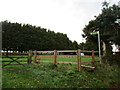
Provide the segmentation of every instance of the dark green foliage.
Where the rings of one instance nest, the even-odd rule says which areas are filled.
[[[75,41],[73,41],[73,49],[75,50],[79,48],[78,43]]]
[[[117,45],[120,45],[120,43],[118,42],[120,38],[119,34],[120,30],[120,29],[119,25],[115,23],[116,20],[119,16],[120,18],[119,14],[120,16],[119,12],[120,14],[120,8],[118,6],[114,5],[112,7],[106,8],[103,9],[101,14],[98,15],[95,20],[91,20],[88,25],[87,24],[83,31],[84,33],[83,37],[86,37],[88,41],[93,41],[91,42],[97,43],[97,34],[96,36],[90,35],[90,32],[99,31],[100,31],[101,41],[106,43],[106,44],[110,45],[110,43],[113,43]]]
[[[53,31],[48,30],[44,28],[33,26],[28,24],[24,24],[22,25],[18,23],[12,23],[7,21],[3,21],[2,24],[2,37],[3,35],[2,39],[3,43],[2,43],[3,45],[2,49],[7,51],[10,50],[14,51],[18,51],[23,52],[21,51],[36,50],[55,50],[55,49],[59,50],[62,49],[60,50],[71,49],[77,49],[77,42],[75,43],[70,40],[69,39],[66,34],[60,33],[56,33]]]
[[[87,41],[84,43],[80,43],[79,46],[81,49],[82,50],[91,50],[89,51],[93,50],[98,51],[98,45],[97,44],[92,42]]]
[[[106,56],[105,55],[102,59],[102,63],[103,62],[107,64],[109,63],[111,65],[116,65],[120,67],[120,52],[119,54],[108,56],[110,55]]]
[[[90,35],[91,32],[95,32],[99,31],[100,32],[101,44],[104,42],[106,47],[105,52],[106,52],[105,55],[107,58],[108,59],[104,58],[108,61],[107,62],[113,63],[111,62],[116,62],[117,64],[117,60],[115,59],[110,60],[112,59],[108,58],[112,56],[112,49],[111,45],[113,44],[118,45],[118,49],[120,49],[120,27],[119,25],[115,23],[116,19],[120,18],[120,7],[119,7],[116,5],[114,5],[110,7],[106,6],[105,2],[104,5],[107,7],[102,9],[102,13],[95,17],[97,18],[95,20],[91,20],[88,25],[87,24],[83,30],[84,34],[83,33],[83,37],[86,37],[86,40],[90,42],[92,42],[96,44],[98,43],[97,35]],[[113,61],[111,60],[115,60]]]
[[[105,66],[99,67],[99,66],[93,71],[82,69],[82,72],[78,72],[77,70],[73,70],[65,68],[62,68],[66,66],[66,67],[69,66],[64,64],[62,65],[58,64],[56,65],[52,64],[48,64],[44,65],[40,64],[41,65],[29,65],[29,66],[11,69],[3,69],[3,78],[2,76],[3,84],[3,88],[114,88],[118,88],[120,83],[119,80],[119,68],[115,66]]]

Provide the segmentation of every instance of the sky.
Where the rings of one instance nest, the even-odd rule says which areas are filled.
[[[0,21],[8,20],[8,21],[12,22],[16,22],[25,24],[29,24],[37,26],[42,26],[40,27],[45,28],[56,32],[60,32],[66,34],[69,38],[69,39],[73,41],[75,40],[79,43],[86,41],[82,37],[83,32],[82,31],[85,26],[86,25],[87,25],[90,20],[94,20],[95,19],[94,16],[98,16],[101,12],[102,6],[102,2],[105,0],[0,0]],[[117,4],[119,0],[107,0],[105,1],[110,2],[110,5]]]

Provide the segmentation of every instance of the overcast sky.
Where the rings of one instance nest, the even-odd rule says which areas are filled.
[[[105,0],[0,0],[0,21],[9,20],[7,21],[14,22],[23,23],[27,24],[31,24],[37,26],[41,26],[41,27],[49,29],[56,32],[60,32],[66,34],[69,38],[69,39],[73,41],[75,40],[79,43],[83,41],[81,34],[83,33],[82,31],[85,26],[86,25],[87,25],[89,21],[94,19],[94,16],[100,15],[98,14],[101,13],[102,6],[102,2]],[[107,0],[105,1],[110,1],[110,5],[115,4],[113,3],[117,4],[119,0]]]

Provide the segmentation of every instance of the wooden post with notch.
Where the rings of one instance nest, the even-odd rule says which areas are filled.
[[[78,66],[78,71],[81,71],[81,56],[80,51],[81,53],[80,49],[77,50],[77,54]]]
[[[29,50],[28,55],[28,63],[29,65],[32,61],[32,52],[33,51]]]
[[[94,65],[95,60],[94,57],[94,50],[92,50],[92,63],[91,61],[92,65],[93,67]]]
[[[58,51],[54,50],[54,64],[58,63],[57,62],[56,60],[57,58],[57,52]]]

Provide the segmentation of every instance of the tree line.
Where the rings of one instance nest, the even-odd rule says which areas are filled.
[[[71,41],[67,36],[67,34],[64,34],[59,32],[55,33],[54,31],[48,30],[45,28],[41,28],[40,26],[38,27],[27,24],[13,23],[10,22],[6,20],[7,21],[2,21],[2,50],[7,51],[19,51],[19,52],[31,50],[74,50],[78,49],[87,50],[95,50],[99,49],[92,43],[91,45],[91,42],[77,44],[79,43],[76,41]],[[91,46],[92,44],[92,48]]]
[[[48,30],[45,28],[38,27],[27,24],[13,23],[6,21],[2,21],[2,49],[5,51],[20,51],[20,52],[24,51],[33,50],[58,50],[73,49],[77,49],[79,46],[77,42],[75,41],[72,42],[67,36],[68,35],[59,32],[55,33],[54,31]]]

